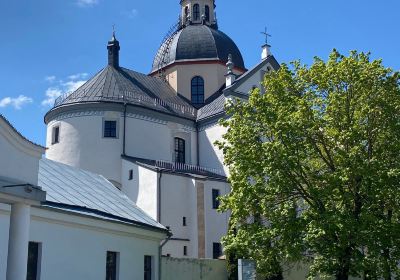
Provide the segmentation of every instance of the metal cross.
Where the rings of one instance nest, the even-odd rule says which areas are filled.
[[[268,46],[268,37],[272,37],[271,34],[268,33],[267,27],[265,27],[265,31],[261,32],[261,34],[265,35],[265,42]]]

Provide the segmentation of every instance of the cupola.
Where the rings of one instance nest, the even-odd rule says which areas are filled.
[[[113,33],[111,40],[108,43],[107,47],[108,51],[108,65],[115,67],[113,68],[118,68],[119,66],[119,56],[120,46],[119,41],[116,39],[115,32],[114,30]]]
[[[180,0],[181,8],[181,20],[182,26],[186,26],[192,24],[204,24],[210,26],[216,26],[217,22],[215,12],[215,0]]]

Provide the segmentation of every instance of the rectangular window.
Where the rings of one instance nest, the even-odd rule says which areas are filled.
[[[183,226],[187,226],[186,219],[186,217],[183,217]]]
[[[133,180],[133,170],[129,170],[129,180]]]
[[[52,133],[52,144],[56,144],[59,143],[60,129],[60,127],[58,126],[54,127],[53,126]]]
[[[40,262],[41,248],[41,244],[39,243],[33,242],[29,242],[28,249],[27,271],[27,280],[39,280],[40,270]]]
[[[144,256],[144,280],[152,280],[152,257],[150,256]]]
[[[115,252],[107,251],[106,264],[106,280],[117,280],[118,274],[118,257],[119,253]]]
[[[185,163],[185,140],[184,140],[180,138],[175,138],[175,162],[180,163]]]
[[[186,256],[187,256],[187,246],[184,246],[183,249],[183,255]]]
[[[218,199],[220,195],[220,191],[217,189],[212,189],[212,205],[213,209],[218,209],[219,207],[219,201]]]
[[[111,121],[108,120],[104,121],[104,135],[103,133],[104,138],[117,138],[117,121]]]
[[[222,254],[221,245],[220,243],[213,243],[213,259],[219,259],[217,258],[221,257]]]

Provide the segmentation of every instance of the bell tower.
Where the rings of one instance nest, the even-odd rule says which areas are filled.
[[[181,22],[183,26],[194,24],[204,24],[210,26],[217,26],[217,21],[215,11],[216,6],[215,4],[215,0],[180,0],[181,8]]]

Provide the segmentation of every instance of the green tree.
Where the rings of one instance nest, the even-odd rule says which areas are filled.
[[[400,85],[399,73],[384,67],[380,60],[371,61],[369,54],[353,52],[346,58],[334,50],[327,61],[316,58],[310,68],[294,61],[291,66],[283,64],[279,71],[268,73],[262,83],[266,93],[254,90],[247,101],[233,100],[227,106],[228,118],[220,123],[228,129],[222,141],[216,143],[223,151],[226,163],[229,168],[232,192],[222,200],[222,211],[231,211],[231,228],[224,241],[226,251],[256,259],[258,271],[265,276],[279,275],[282,269],[301,263],[310,266],[309,279],[321,278],[347,280],[351,275],[370,279],[400,277],[398,266],[400,258]]]

